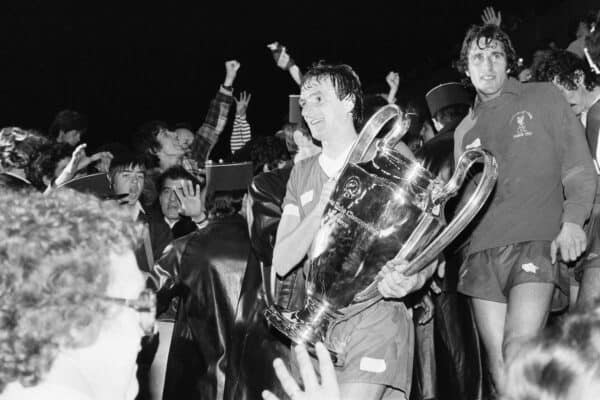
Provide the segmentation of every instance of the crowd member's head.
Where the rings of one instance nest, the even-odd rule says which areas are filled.
[[[109,178],[113,194],[117,196],[128,195],[122,199],[118,199],[121,203],[125,203],[129,205],[135,205],[138,201],[143,189],[145,174],[145,166],[142,159],[130,153],[124,153],[116,156],[111,163],[109,173]]]
[[[76,111],[66,109],[59,112],[55,117],[49,128],[49,136],[60,143],[66,143],[74,147],[82,141],[88,126],[86,117]]]
[[[362,121],[363,99],[361,84],[358,76],[350,66],[343,64],[335,65],[320,63],[315,65],[304,75],[301,87],[300,104],[302,108],[302,114],[314,138],[320,140],[333,132],[351,125],[356,129],[360,126]]]
[[[537,339],[522,347],[516,357],[508,363],[502,400],[526,400],[537,399],[560,400],[591,400],[600,398],[600,369],[598,363],[591,363],[578,351],[572,347],[559,342],[549,342],[542,339]]]
[[[286,123],[276,136],[284,139],[289,154],[293,156],[294,163],[301,160],[313,156],[321,151],[320,145],[316,144],[307,126],[303,123]]]
[[[193,132],[193,127],[188,123],[179,123],[174,126],[175,138],[179,146],[183,151],[184,153],[188,153],[191,149],[194,142],[195,136]]]
[[[594,305],[576,310],[565,317],[559,325],[526,343],[507,365],[506,383],[504,389],[506,400],[546,399],[569,400],[590,400],[600,398],[600,304],[598,300]]]
[[[507,34],[496,25],[489,24],[481,26],[474,26],[469,29],[463,41],[458,65],[459,69],[469,77],[481,101],[485,101],[495,98],[500,94],[510,71],[516,69],[517,55]]]
[[[38,153],[40,148],[48,142],[46,138],[39,134],[16,127],[8,127],[0,130],[0,172],[5,172],[15,170],[21,170],[25,168]]]
[[[46,196],[35,192],[26,197],[11,191],[0,191],[0,202],[9,212],[0,213],[0,386],[7,398],[59,398],[60,394],[78,393],[85,398],[102,399],[134,399],[137,393],[136,360],[143,333],[153,331],[155,307],[152,296],[143,291],[145,284],[137,265],[133,250],[139,229],[114,202],[104,202],[92,196],[66,190],[53,192]]]
[[[25,169],[26,175],[34,187],[42,192],[58,177],[70,160],[73,152],[73,147],[66,143],[56,143],[52,142],[41,147],[37,155]]]
[[[148,168],[156,168],[161,172],[170,167],[181,164],[184,152],[179,142],[178,137],[175,131],[169,129],[168,125],[162,121],[151,121],[144,124],[137,130],[133,139],[133,143],[134,147],[139,154],[143,154],[147,161]]]
[[[586,61],[581,59],[571,52],[563,50],[557,50],[550,53],[538,66],[534,73],[534,79],[538,81],[552,82],[559,88],[575,113],[578,114],[589,109],[597,98],[598,94],[599,79],[590,69]]]
[[[194,191],[198,184],[202,193],[205,188],[205,183],[201,182],[181,166],[173,166],[164,171],[159,177],[158,182],[159,198],[160,208],[163,215],[166,219],[172,222],[178,221],[181,217],[182,208],[181,203],[176,191],[191,182]]]
[[[290,161],[290,156],[285,140],[280,138],[280,135],[276,134],[276,136],[257,136],[249,141],[233,155],[233,162],[252,161],[255,175],[259,173],[264,172],[283,167]]]
[[[462,84],[455,82],[449,82],[437,86],[431,89],[425,96],[435,129],[438,133],[447,126],[456,126],[464,117],[467,113],[469,108],[473,101],[473,96]]]

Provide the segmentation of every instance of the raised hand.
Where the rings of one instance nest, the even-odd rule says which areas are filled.
[[[245,91],[243,91],[240,95],[239,99],[234,97],[234,100],[236,104],[236,115],[245,118],[246,114],[246,111],[251,98],[251,94],[250,94]]]
[[[390,71],[386,76],[386,81],[390,88],[390,89],[394,89],[397,90],[400,82],[400,78],[398,73],[393,71]]]
[[[493,7],[489,6],[483,10],[481,17],[483,24],[491,24],[495,25],[500,26],[501,24],[502,19],[501,12],[496,13]]]
[[[192,182],[188,180],[184,180],[182,186],[175,189],[175,192],[180,202],[180,214],[190,217],[192,220],[196,220],[203,216],[203,212],[202,195],[200,185],[196,185],[195,189]]]
[[[237,73],[241,65],[237,60],[230,60],[225,62],[226,75],[224,83],[224,86],[232,86],[235,79],[237,75]]]
[[[281,359],[276,359],[273,364],[276,374],[286,394],[293,400],[340,400],[340,394],[334,367],[329,354],[323,343],[316,343],[315,348],[319,362],[319,369],[321,380],[320,384],[316,375],[309,356],[306,350],[303,346],[297,346],[295,349],[298,361],[298,365],[304,386],[304,390],[302,390],[287,369]],[[264,400],[279,400],[279,398],[269,391],[265,391],[261,394]]]

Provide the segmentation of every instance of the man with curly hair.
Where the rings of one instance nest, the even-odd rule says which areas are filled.
[[[0,274],[0,388],[2,399],[134,399],[138,390],[136,378],[136,358],[143,334],[154,332],[155,299],[144,290],[144,280],[136,264],[133,249],[139,230],[123,210],[111,202],[103,202],[94,197],[67,190],[53,192],[45,196],[39,193],[32,193],[26,196],[14,191],[0,191]]]
[[[507,75],[516,66],[516,55],[509,37],[496,25],[473,26],[465,35],[460,56],[460,67],[470,79],[477,93],[474,108],[461,122],[455,132],[455,156],[467,149],[480,146],[492,152],[498,161],[497,185],[471,236],[465,260],[460,270],[458,290],[469,297],[496,387],[500,387],[503,381],[504,361],[517,351],[519,342],[537,335],[545,325],[556,287],[565,301],[568,293],[568,280],[556,261],[558,252],[565,262],[576,260],[586,247],[586,237],[582,227],[592,208],[597,179],[582,127],[576,116],[555,87],[546,83],[523,84]]]
[[[536,80],[552,82],[558,87],[575,113],[579,115],[582,122],[586,128],[586,138],[596,166],[596,172],[600,174],[600,170],[598,162],[600,158],[600,147],[598,141],[600,130],[600,77],[591,70],[586,62],[570,52],[561,50],[552,52],[539,66],[535,74]],[[574,270],[576,280],[580,281],[579,292],[574,291],[572,296],[577,298],[577,303],[584,304],[592,302],[597,295],[600,288],[600,193],[597,192],[590,220],[586,223],[585,228],[587,234],[588,246],[585,253],[578,260]]]

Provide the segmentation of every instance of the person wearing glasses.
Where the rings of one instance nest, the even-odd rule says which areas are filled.
[[[156,331],[154,321],[156,302],[153,294],[145,290],[145,281],[137,266],[133,249],[141,228],[128,217],[127,211],[110,201],[101,201],[95,197],[68,190],[55,191],[45,196],[39,193],[25,195],[7,190],[0,193],[0,264],[0,399],[78,399],[134,399],[138,391],[136,376],[136,360],[142,338]]]

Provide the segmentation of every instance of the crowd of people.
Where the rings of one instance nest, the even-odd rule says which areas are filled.
[[[275,63],[297,83],[301,94],[291,99],[289,121],[274,135],[254,136],[247,116],[251,93],[233,94],[240,62],[225,61],[225,75],[199,129],[184,122],[149,121],[141,125],[127,142],[105,143],[89,156],[86,145],[87,117],[74,110],[60,111],[46,132],[15,127],[0,129],[0,399],[314,399],[464,399],[469,400],[594,399],[600,397],[600,161],[600,14],[595,10],[581,20],[576,38],[566,50],[550,48],[536,53],[531,66],[523,68],[508,34],[503,30],[501,14],[487,7],[480,25],[473,25],[465,35],[456,65],[464,80],[438,82],[423,94],[428,110],[420,110],[416,102],[399,100],[400,75],[392,71],[385,78],[387,93],[363,93],[362,81],[350,65],[319,62],[303,72],[280,42],[268,44]],[[325,340],[344,344],[344,363],[335,366],[325,345],[318,343],[310,355],[304,343],[293,343],[270,327],[262,314],[270,306],[288,313],[304,308],[309,260],[324,213],[356,139],[373,114],[390,103],[401,111],[392,127],[403,140],[390,144],[397,156],[421,166],[440,181],[449,182],[464,151],[482,147],[495,157],[498,175],[494,190],[476,219],[436,259],[417,273],[406,273],[410,261],[395,258],[384,265],[378,277],[379,301],[331,327]],[[446,204],[444,215],[448,221],[457,215],[479,183],[480,171],[474,167],[458,195]],[[233,120],[229,164],[213,163],[210,154],[229,122]],[[228,176],[217,172],[224,165],[232,169]]]

